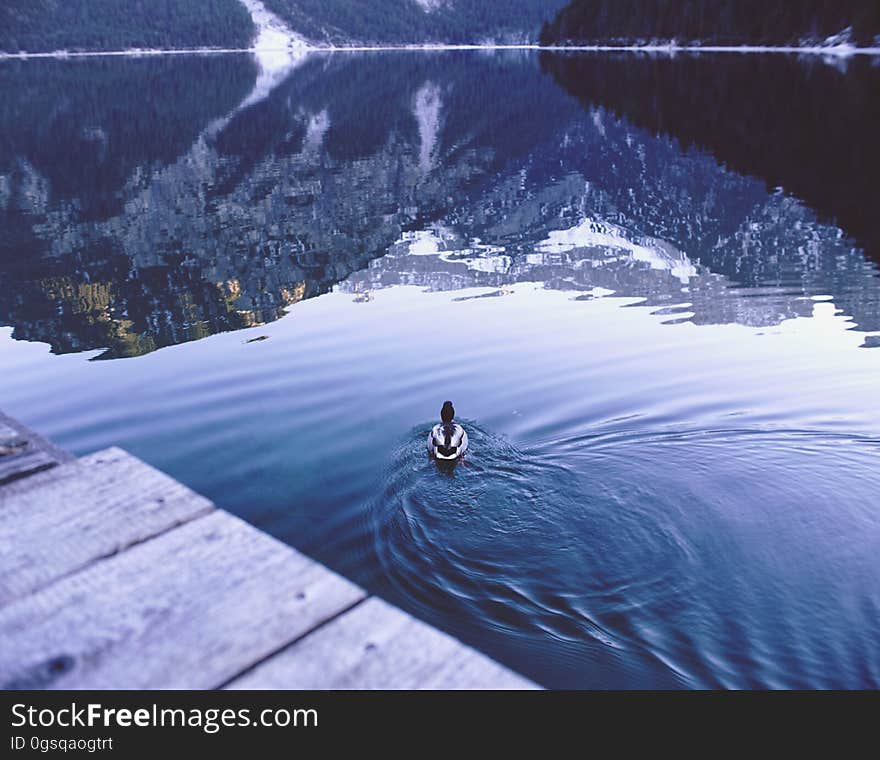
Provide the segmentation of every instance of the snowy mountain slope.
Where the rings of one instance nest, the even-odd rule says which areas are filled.
[[[341,45],[360,44],[401,44],[503,42],[536,42],[541,25],[552,18],[565,4],[565,0],[408,0],[371,0],[367,2],[352,0],[263,0],[269,9],[287,22],[289,26],[317,43]]]
[[[149,3],[131,3],[118,0],[1,0],[0,5],[0,52],[102,51],[135,49],[244,48],[252,45],[264,49],[300,46],[307,40],[318,45],[407,44],[501,42],[534,42],[542,25],[564,6],[566,0],[368,0],[190,0],[153,0]]]

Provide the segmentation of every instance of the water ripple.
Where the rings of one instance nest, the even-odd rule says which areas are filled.
[[[468,460],[444,471],[428,459],[422,444],[428,428],[418,428],[395,450],[383,490],[370,512],[373,540],[385,577],[412,605],[481,620],[483,626],[514,636],[546,635],[568,644],[638,654],[688,685],[708,687],[805,687],[847,685],[876,686],[877,662],[865,666],[869,632],[878,626],[875,559],[865,549],[865,531],[880,537],[880,518],[871,498],[880,488],[874,440],[790,430],[634,431],[545,442],[538,451],[523,452],[506,440],[468,422],[472,437]],[[851,620],[849,627],[829,626],[844,607]],[[730,590],[724,598],[715,593],[719,586]],[[868,543],[880,551],[880,538]]]

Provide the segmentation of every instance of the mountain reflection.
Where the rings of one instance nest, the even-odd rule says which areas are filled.
[[[719,165],[710,135],[691,148],[620,105],[608,78],[605,89],[572,98],[527,54],[388,54],[311,56],[282,69],[262,72],[248,56],[110,61],[5,63],[0,72],[0,322],[12,325],[17,339],[46,341],[58,353],[104,348],[101,358],[134,356],[165,346],[278,319],[291,304],[339,286],[356,294],[399,283],[436,289],[495,288],[527,280],[592,298],[610,292],[667,308],[671,321],[764,326],[812,313],[812,297],[829,297],[861,332],[880,331],[880,282],[876,268],[849,235],[868,236],[827,221],[837,214],[805,191],[805,204],[786,187],[769,192],[763,180]],[[869,150],[867,125],[851,133],[850,151]],[[718,59],[705,57],[691,71],[710,77]],[[800,76],[788,61],[777,68],[780,79]],[[760,126],[767,142],[782,138],[764,123]]]
[[[718,161],[738,172],[762,178],[770,188],[780,187],[815,208],[823,220],[836,222],[863,246],[875,261],[880,261],[880,227],[876,224],[875,210],[880,204],[880,152],[874,135],[880,116],[880,59],[864,57],[823,61],[815,56],[766,55],[664,56],[605,54],[541,55],[541,64],[565,90],[576,96],[587,109],[602,106],[653,132],[674,136],[682,145],[710,151]]]

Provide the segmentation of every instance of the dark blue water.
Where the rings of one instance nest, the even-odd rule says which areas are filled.
[[[4,62],[0,69],[0,330],[0,406],[79,454],[120,444],[229,509],[546,685],[580,687],[877,687],[880,683],[880,412],[875,400],[880,367],[880,256],[870,208],[876,208],[876,140],[871,127],[879,69],[863,58],[844,66],[779,57],[664,58],[391,53],[310,57],[273,70],[245,55],[178,59]],[[469,457],[450,471],[428,461],[423,441],[445,398],[452,398],[471,435]],[[739,101],[740,81],[764,82]]]

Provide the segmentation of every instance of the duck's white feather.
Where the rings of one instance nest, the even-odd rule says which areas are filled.
[[[467,434],[463,427],[457,423],[451,423],[447,425],[440,423],[433,427],[428,437],[428,451],[437,458],[450,460],[456,459],[464,453],[468,445],[468,439]]]

